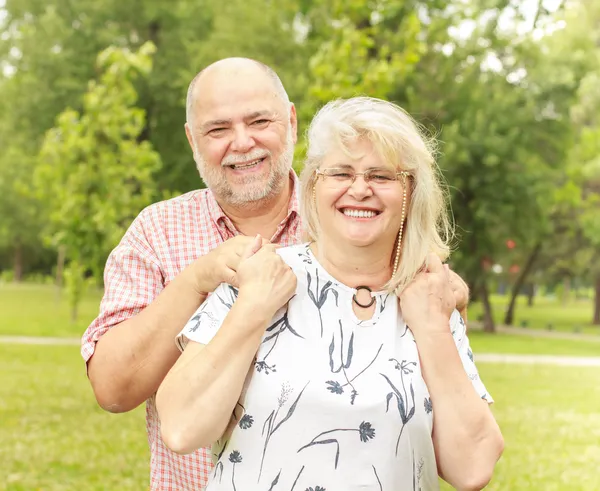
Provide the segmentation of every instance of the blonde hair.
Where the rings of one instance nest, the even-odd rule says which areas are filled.
[[[402,291],[425,264],[428,253],[435,252],[443,261],[447,258],[450,250],[449,245],[453,232],[447,204],[447,194],[442,185],[441,176],[434,158],[434,139],[428,139],[410,115],[397,105],[383,100],[367,97],[357,97],[331,101],[318,111],[311,123],[307,132],[308,147],[304,168],[301,174],[301,206],[304,223],[304,239],[311,242],[318,240],[320,231],[317,209],[313,197],[313,190],[316,183],[316,172],[332,148],[339,148],[350,155],[348,144],[362,138],[367,139],[382,159],[396,170],[410,172],[406,181],[410,189],[401,248],[401,256],[396,274],[383,287],[389,291]],[[392,256],[390,264],[395,260]]]

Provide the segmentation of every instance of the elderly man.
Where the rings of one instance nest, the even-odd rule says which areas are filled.
[[[87,363],[88,375],[99,405],[110,412],[126,412],[147,401],[147,428],[151,454],[151,490],[172,490],[202,489],[212,467],[210,452],[204,448],[184,457],[169,451],[162,442],[155,404],[155,394],[161,382],[180,354],[173,340],[196,309],[221,282],[236,284],[236,270],[240,256],[257,233],[275,243],[288,246],[299,240],[298,190],[297,179],[291,168],[297,133],[296,111],[276,73],[258,61],[240,58],[230,58],[214,63],[198,74],[191,83],[188,91],[186,132],[200,175],[208,187],[151,206],[142,211],[108,259],[105,272],[105,293],[98,318],[89,327],[82,338],[82,355]],[[459,304],[466,304],[467,286],[457,280]]]

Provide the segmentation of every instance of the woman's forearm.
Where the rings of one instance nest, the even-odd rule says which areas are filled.
[[[270,318],[258,314],[252,302],[247,301],[241,293],[214,338],[206,345],[190,342],[159,388],[156,399],[158,412],[161,420],[162,436],[168,447],[179,453],[189,453],[198,448],[208,446],[221,437],[229,422],[231,415],[240,396],[247,374],[261,341],[263,333]]]
[[[430,393],[433,409],[433,438],[439,474],[444,479],[460,491],[481,490],[490,480],[495,464],[502,453],[503,441],[499,428],[486,402],[481,399],[474,389],[464,369],[454,341],[450,332],[430,332],[415,333],[424,378]]]

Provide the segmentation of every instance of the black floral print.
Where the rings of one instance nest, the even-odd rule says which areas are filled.
[[[302,262],[306,264],[312,265],[313,264],[309,249],[309,246],[308,246],[304,248],[304,250],[298,253],[298,257],[301,258]]]
[[[379,490],[382,491],[383,491],[382,483],[381,482],[376,469],[374,465],[372,465],[373,471],[377,480],[379,486]]]
[[[200,326],[207,322],[212,323],[217,323],[218,321],[210,312],[206,312],[201,310],[195,316],[190,319],[189,323],[195,323],[190,327],[188,328],[189,332],[196,332]]]
[[[336,381],[331,381],[331,380],[326,382],[326,384],[330,387],[327,387],[327,389],[336,394],[343,394],[344,390],[340,383]]]
[[[238,290],[234,287],[230,285],[227,285],[226,292],[222,295],[217,294],[216,296],[222,304],[230,310],[233,304],[238,296]]]
[[[281,469],[280,469],[277,475],[271,483],[271,484],[268,491],[273,491],[273,490],[278,483],[281,475]]]
[[[299,449],[298,453],[306,449],[316,445],[331,444],[336,444],[336,451],[334,464],[334,468],[337,469],[340,453],[340,446],[338,440],[334,438],[329,438],[320,440],[321,437],[337,432],[359,432],[359,437],[361,442],[367,442],[375,437],[375,430],[369,422],[363,422],[360,424],[358,429],[350,428],[352,429],[333,429],[321,433],[315,437],[310,442]]]
[[[294,491],[296,485],[305,468],[305,466],[303,465],[298,474],[294,482],[290,491]]]
[[[406,359],[401,363],[394,359],[390,359],[396,364],[396,368],[401,371],[401,380],[403,393],[400,392],[386,375],[382,373],[381,374],[392,388],[392,392],[388,393],[386,397],[386,412],[389,412],[389,404],[392,398],[396,397],[398,411],[401,418],[402,426],[397,440],[396,449],[396,456],[398,453],[399,443],[405,427],[407,423],[411,420],[415,413],[415,408],[414,389],[411,381],[410,386],[410,392],[412,400],[412,406],[409,410],[407,407],[409,402],[404,380],[403,375],[406,374],[412,373],[412,370],[408,367],[412,364],[416,365],[416,362],[406,362]]]
[[[362,422],[359,427],[359,431],[360,439],[362,442],[366,442],[375,437],[375,430],[369,422]]]
[[[254,422],[254,421],[253,417],[247,414],[245,414],[240,420],[238,424],[241,429],[247,429],[251,428]]]
[[[428,415],[429,414],[432,412],[433,408],[432,403],[430,398],[425,398],[424,401],[424,405],[425,411]]]
[[[232,482],[233,490],[236,491],[235,480],[235,468],[236,464],[238,464],[242,462],[242,457],[239,451],[235,450],[229,454],[229,461],[233,464],[232,477]]]
[[[304,337],[297,333],[290,324],[288,318],[288,312],[286,311],[283,316],[268,327],[265,332],[268,333],[261,342],[261,344],[266,345],[267,343],[271,343],[271,347],[261,360],[255,361],[255,368],[257,372],[262,373],[264,372],[267,375],[272,372],[276,372],[276,364],[269,365],[266,360],[275,347],[280,335],[285,332],[289,332],[300,339],[304,339]]]
[[[259,479],[262,474],[262,470],[267,449],[271,438],[276,431],[287,421],[292,417],[296,409],[298,403],[308,384],[304,387],[288,410],[287,414],[281,421],[277,422],[277,418],[279,414],[279,410],[285,405],[292,390],[288,385],[284,384],[282,387],[281,394],[278,400],[278,405],[277,409],[272,411],[263,425],[263,429],[262,434],[265,438],[259,474]]]
[[[327,297],[330,292],[334,295],[336,307],[338,306],[338,292],[332,285],[334,284],[330,281],[326,282],[320,290],[319,287],[319,277],[318,270],[315,270],[316,284],[316,288],[315,286],[316,293],[313,293],[311,289],[312,278],[310,272],[307,271],[307,290],[309,298],[317,308],[320,322],[320,330],[321,338],[323,335],[323,323],[321,310],[327,299]]]
[[[470,362],[474,362],[474,358],[472,350],[469,348],[467,352],[467,354],[468,358],[472,361]]]
[[[329,362],[331,373],[342,373],[346,381],[343,385],[334,380],[330,380],[326,381],[327,389],[334,394],[344,394],[344,387],[349,386],[352,388],[350,395],[350,403],[353,405],[358,394],[358,392],[352,383],[369,368],[376,360],[383,347],[383,343],[379,348],[372,361],[362,370],[352,378],[348,378],[347,370],[351,366],[354,350],[354,333],[352,333],[347,350],[346,355],[344,355],[344,340],[343,329],[341,320],[339,320],[339,328],[340,334],[339,351],[340,361],[338,367],[335,366],[334,355],[336,348],[335,336],[332,336],[332,340],[329,347]]]

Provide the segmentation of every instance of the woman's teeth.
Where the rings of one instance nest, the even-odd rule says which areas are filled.
[[[344,209],[343,212],[344,215],[355,218],[371,218],[377,215],[377,212],[370,210],[362,210]]]

